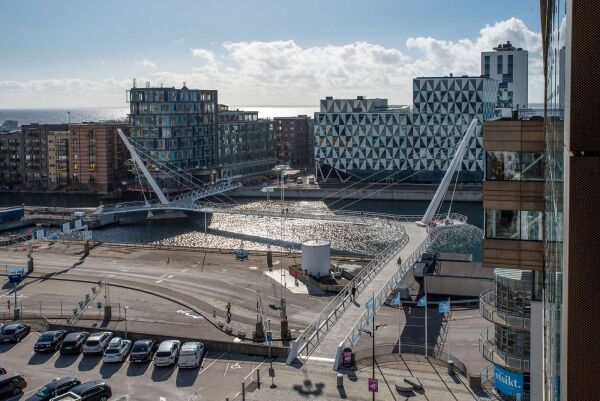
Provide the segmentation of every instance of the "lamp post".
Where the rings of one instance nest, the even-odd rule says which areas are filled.
[[[124,311],[124,315],[125,333],[125,338],[126,340],[128,336],[127,327],[127,310],[130,308],[127,306],[123,306]]]
[[[373,310],[373,319],[372,317],[373,330],[371,331],[363,329],[359,330],[359,331],[367,334],[371,336],[372,340],[372,378],[375,379],[375,333],[377,329],[387,326],[387,324],[385,324],[375,325],[375,314]],[[375,401],[375,392],[372,392],[372,400]]]

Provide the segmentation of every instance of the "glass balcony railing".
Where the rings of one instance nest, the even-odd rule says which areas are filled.
[[[481,331],[479,341],[480,354],[487,360],[492,363],[511,369],[523,372],[529,372],[530,366],[529,357],[509,354],[497,348],[494,330],[494,325]]]
[[[519,329],[529,330],[530,326],[530,317],[526,316],[521,316],[517,313],[512,313],[497,309],[496,304],[496,293],[492,290],[486,290],[480,296],[480,301],[479,305],[480,313],[484,318],[490,322]]]

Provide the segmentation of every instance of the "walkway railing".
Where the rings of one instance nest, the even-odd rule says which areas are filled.
[[[399,241],[395,242],[376,255],[376,257],[337,295],[307,327],[301,335],[292,343],[290,353],[286,362],[290,364],[297,358],[301,359],[309,357],[330,329],[349,306],[354,303],[350,299],[350,290],[354,285],[359,293],[372,279],[379,271],[382,267],[386,265],[399,249],[402,249],[408,242],[408,236],[404,233]]]
[[[373,308],[367,308],[363,313],[357,322],[345,338],[339,343],[333,368],[335,370],[339,367],[343,350],[348,347],[353,348],[360,338],[362,334],[361,330],[366,329],[372,319],[373,313],[377,312],[385,302],[392,291],[400,282],[405,275],[428,248],[432,241],[431,235],[428,235],[421,243],[402,264],[399,270],[397,270],[375,297]]]
[[[480,314],[487,320],[493,323],[497,323],[515,328],[528,330],[530,327],[530,316],[521,316],[515,313],[511,313],[500,310],[497,309],[495,290],[491,289],[483,292],[480,296],[480,305],[479,303]]]
[[[490,334],[490,329],[494,329],[494,325],[481,331],[479,341],[479,347],[481,355],[487,360],[492,363],[516,370],[527,372],[529,372],[530,365],[529,356],[522,356],[522,357],[507,353],[497,348],[494,330]]]

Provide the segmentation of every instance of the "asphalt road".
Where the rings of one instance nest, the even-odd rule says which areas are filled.
[[[267,269],[265,257],[252,256],[244,262],[237,261],[231,254],[220,254],[150,250],[120,249],[102,246],[93,250],[85,260],[80,261],[81,246],[72,246],[67,248],[63,245],[57,245],[48,250],[45,242],[42,249],[33,250],[36,272],[50,273],[61,272],[61,276],[66,277],[70,274],[83,275],[90,278],[106,279],[117,278],[169,288],[192,296],[204,303],[204,313],[212,315],[213,309],[222,320],[225,315],[226,303],[231,302],[234,319],[247,326],[255,323],[256,315],[257,292],[261,292],[266,313],[276,326],[281,312],[275,307],[281,293],[281,285],[263,274]],[[287,313],[291,329],[302,330],[326,304],[330,300],[330,296],[317,296],[295,293],[286,289],[284,293],[287,301]],[[17,247],[0,251],[0,264],[15,265],[25,265],[27,254]],[[275,258],[276,269],[298,261]],[[294,283],[285,283],[290,287]]]
[[[126,401],[189,401],[233,399],[241,390],[241,381],[264,362],[264,358],[238,355],[208,353],[203,360],[202,365],[199,369],[157,368],[150,364],[103,363],[100,356],[88,356],[76,355],[62,356],[57,353],[35,354],[32,347],[40,333],[33,332],[18,344],[0,344],[0,366],[24,375],[28,384],[24,394],[7,399],[11,401],[26,400],[38,389],[56,377],[73,376],[84,382],[91,380],[106,379],[113,392],[111,400]],[[263,373],[266,377],[266,367]]]

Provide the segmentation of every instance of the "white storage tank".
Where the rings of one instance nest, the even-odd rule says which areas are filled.
[[[324,240],[309,240],[302,243],[302,269],[310,275],[318,278],[319,277],[330,275],[330,241]]]

